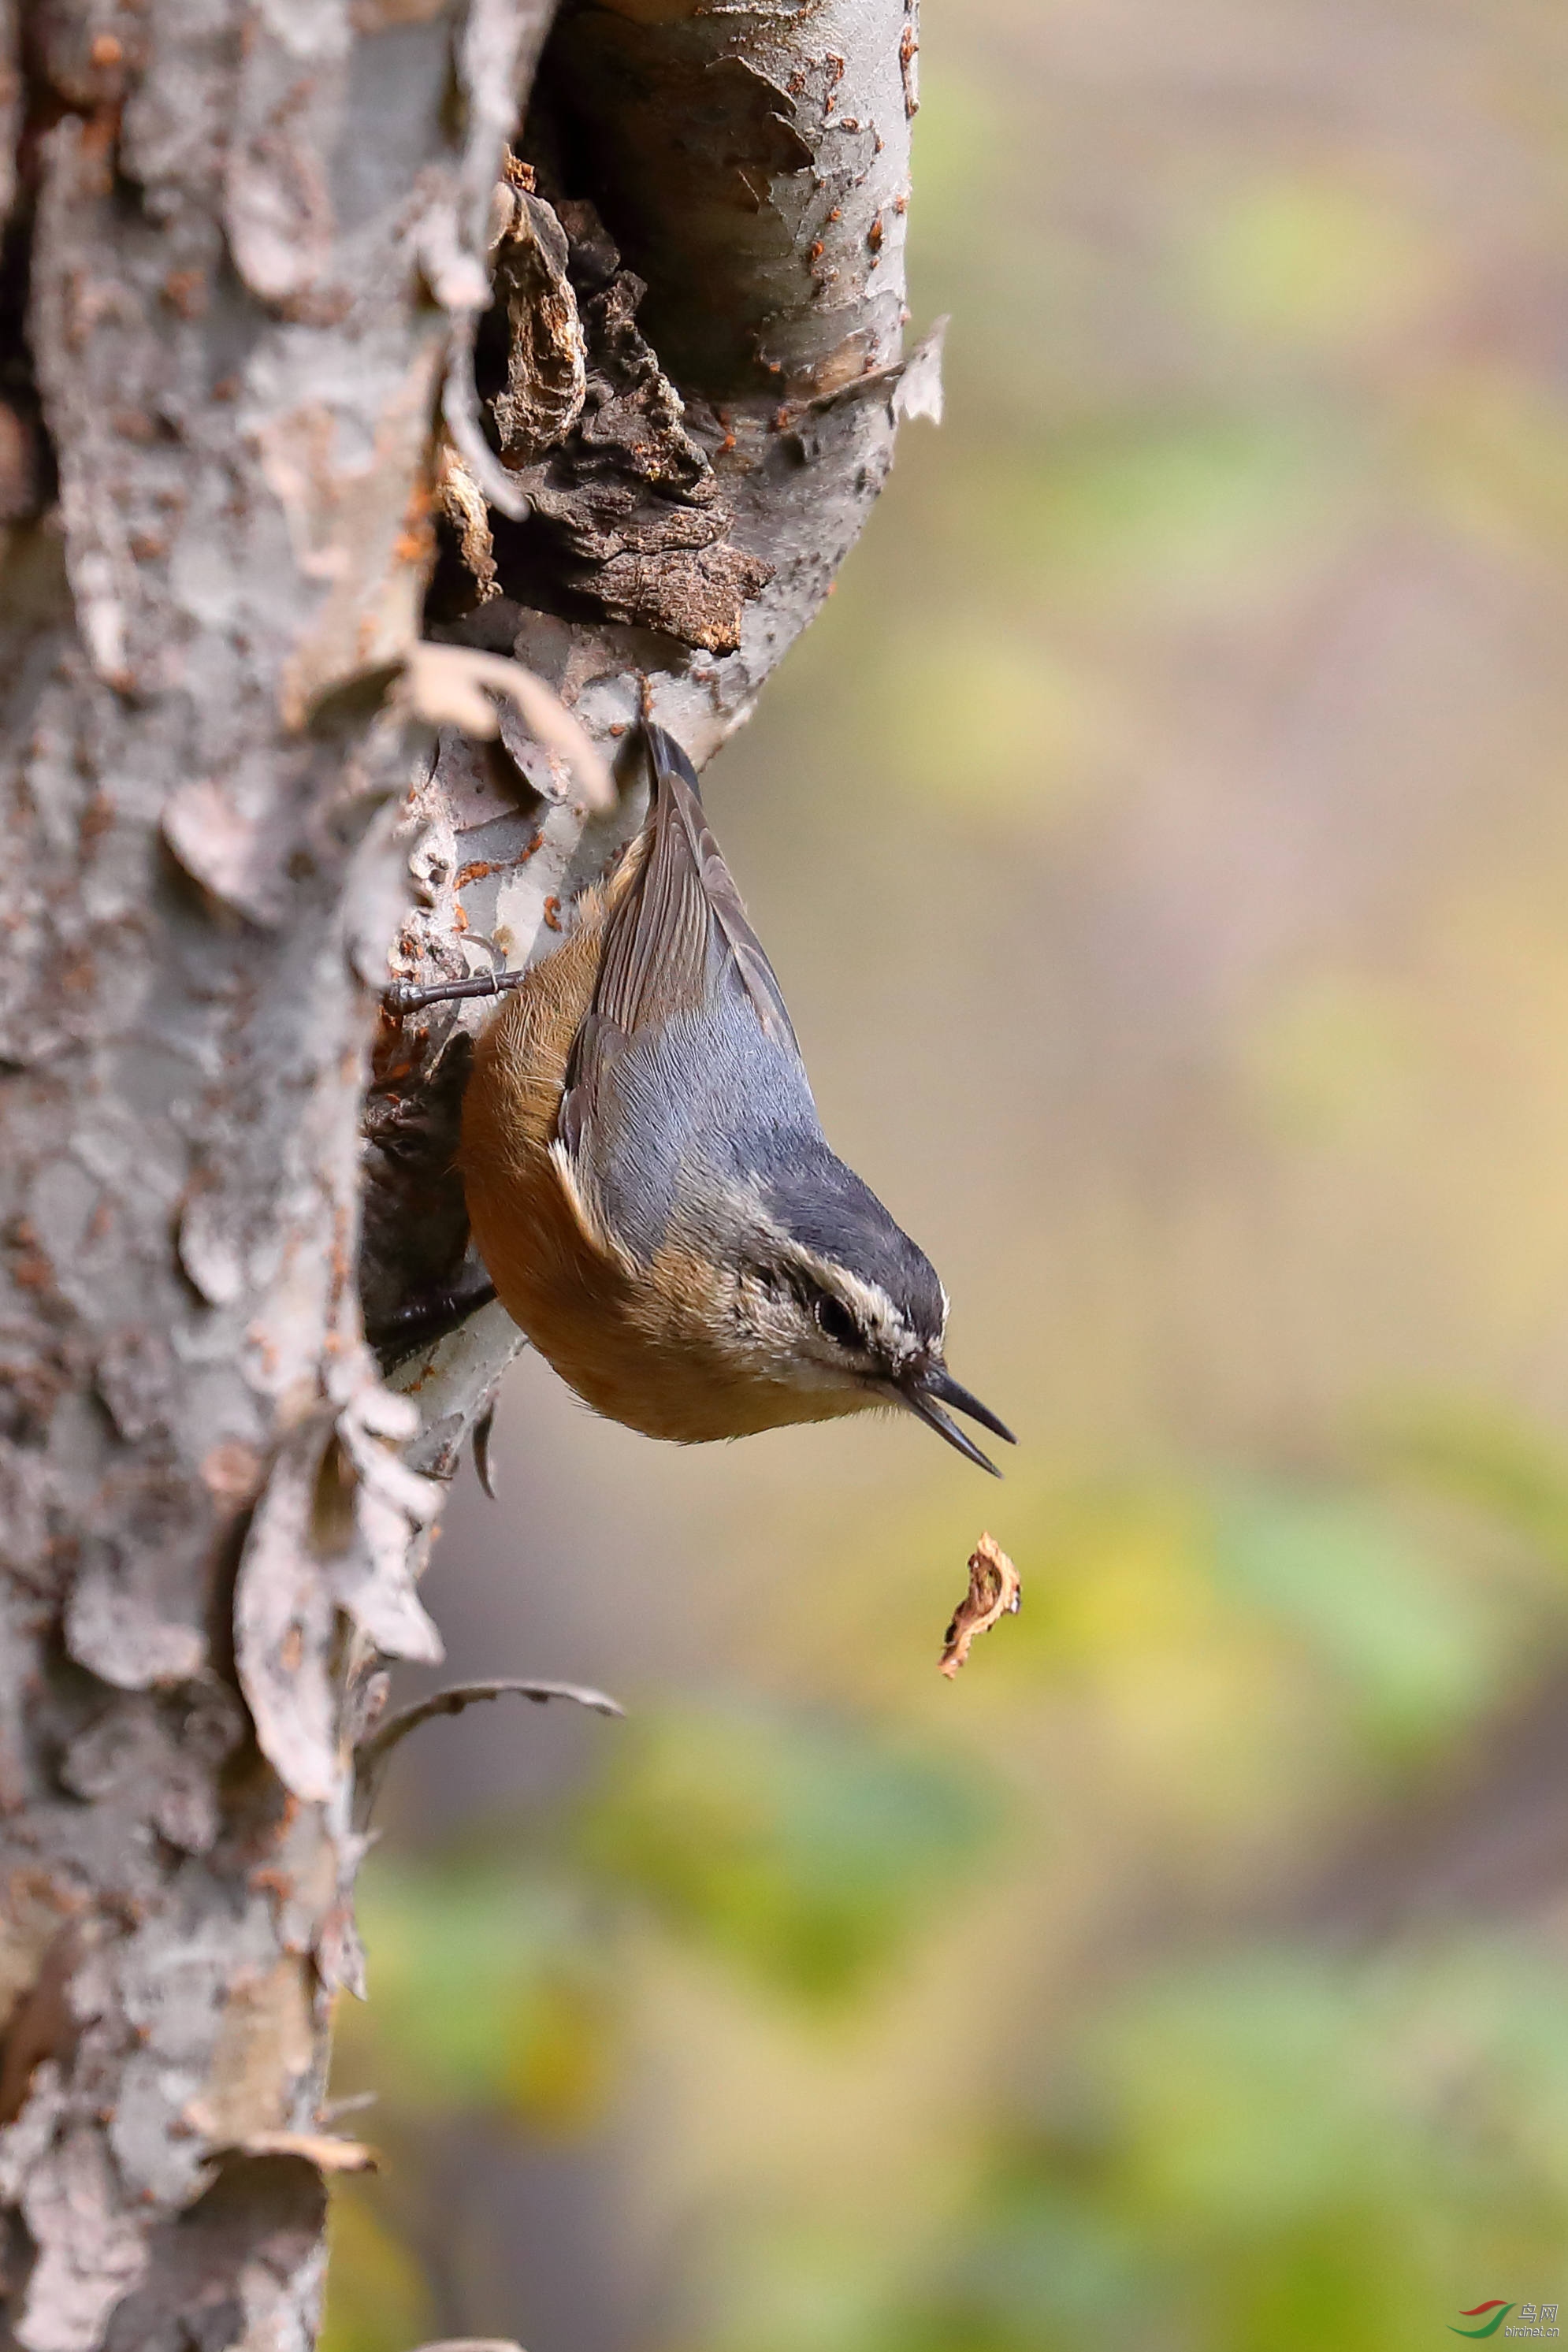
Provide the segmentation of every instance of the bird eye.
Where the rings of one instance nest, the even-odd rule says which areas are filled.
[[[838,1298],[826,1292],[819,1292],[814,1302],[816,1318],[819,1328],[829,1339],[846,1349],[860,1349],[863,1346],[862,1336],[854,1318]]]

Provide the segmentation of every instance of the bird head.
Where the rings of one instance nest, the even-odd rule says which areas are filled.
[[[747,1213],[735,1217],[729,1236],[738,1311],[766,1377],[816,1393],[833,1413],[886,1403],[911,1411],[972,1462],[999,1476],[994,1465],[952,1417],[959,1412],[1005,1443],[1016,1443],[1011,1431],[950,1373],[943,1355],[949,1301],[932,1265],[861,1181],[824,1147],[792,1153],[785,1165],[750,1185]]]

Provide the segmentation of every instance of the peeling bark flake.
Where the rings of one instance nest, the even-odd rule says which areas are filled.
[[[434,543],[435,415],[448,355],[486,300],[489,205],[547,0],[450,0],[421,12],[354,0],[253,0],[215,8],[58,0],[26,14],[0,0],[0,214],[27,164],[7,248],[29,310],[9,331],[0,441],[0,783],[6,813],[6,922],[0,929],[0,2228],[7,2342],[22,2352],[310,2352],[321,2301],[323,2173],[362,2155],[320,2128],[332,1985],[357,1976],[347,1741],[375,1652],[439,1654],[416,1591],[437,1493],[399,1459],[416,1416],[378,1383],[358,1326],[359,1100],[386,951],[407,904],[406,851],[390,819],[424,733],[384,692],[417,641]]]

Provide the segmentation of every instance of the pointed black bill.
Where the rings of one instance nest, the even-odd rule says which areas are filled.
[[[892,1393],[969,1460],[998,1478],[1003,1475],[960,1427],[924,1386],[911,1383],[895,1388]]]
[[[955,1381],[943,1365],[927,1369],[920,1384],[926,1394],[963,1413],[1007,1444],[1016,1444],[1016,1436],[994,1413]]]

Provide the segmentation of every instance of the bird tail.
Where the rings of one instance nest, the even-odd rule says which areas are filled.
[[[650,720],[645,720],[643,730],[656,784],[661,776],[670,774],[678,776],[697,797],[700,804],[701,796],[698,775],[691,761],[682,747],[668,730]]]

